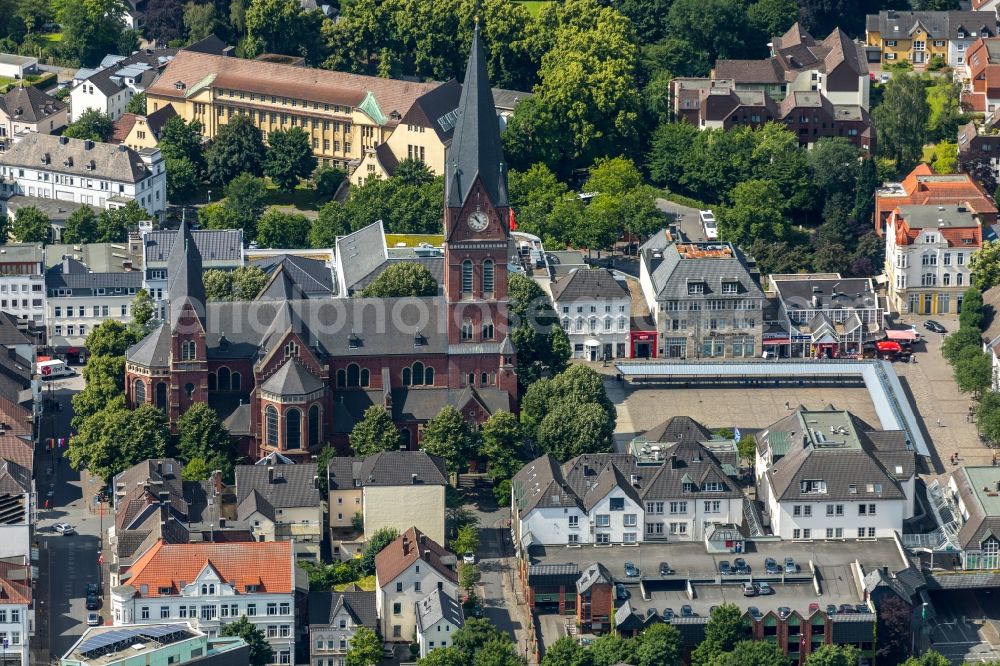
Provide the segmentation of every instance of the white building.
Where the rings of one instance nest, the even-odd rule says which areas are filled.
[[[982,227],[980,218],[968,205],[943,204],[939,205],[898,205],[890,214],[886,223],[885,240],[886,244],[885,261],[890,309],[901,313],[922,314],[951,314],[959,312],[964,292],[970,284],[969,260],[973,252],[980,248],[982,243]]]
[[[249,648],[243,639],[238,637],[219,637],[209,638],[207,634],[194,628],[187,622],[168,625],[157,625],[153,624],[133,625],[126,628],[107,626],[88,627],[80,638],[59,661],[59,666],[134,666],[138,664],[171,664],[179,666],[190,664],[244,664],[249,662]]]
[[[237,465],[235,473],[237,496],[237,519],[250,526],[251,535],[258,541],[294,541],[297,558],[319,562],[325,527],[322,499],[317,484],[317,463],[301,463],[286,465]],[[277,376],[284,371],[279,370],[273,376]]]
[[[877,431],[849,412],[832,409],[811,412],[801,407],[792,414],[756,434],[757,444],[756,462],[758,497],[765,507],[764,520],[781,539],[851,539],[892,537],[914,513],[915,454],[902,431]]]
[[[173,58],[177,49],[144,49],[127,56],[107,55],[97,68],[79,70],[74,77],[74,86],[70,92],[71,108],[71,122],[78,120],[85,111],[93,109],[106,114],[116,121],[124,113],[130,99],[136,94],[143,92],[155,81],[163,67]]]
[[[382,627],[382,635],[385,640],[393,642],[409,642],[417,629],[416,604],[430,591],[439,589],[454,598],[458,596],[458,580],[455,568],[457,557],[415,528],[410,528],[376,556],[376,608]]]
[[[264,633],[274,652],[274,664],[294,664],[296,629],[296,585],[297,573],[293,544],[289,542],[253,542],[168,544],[158,541],[151,549],[120,573],[123,583],[111,589],[111,614],[115,625],[188,623],[212,637],[217,636],[224,625],[244,616]]]
[[[38,72],[37,66],[38,62],[37,58],[12,54],[0,53],[0,77],[8,78],[16,80],[24,79],[26,75],[34,74]]]
[[[22,560],[14,562],[9,559],[0,560],[0,639],[6,646],[4,653],[4,666],[27,666],[31,663],[29,649],[29,639],[34,633],[34,609],[32,592],[31,569],[26,555]]]
[[[379,633],[379,626],[376,608],[375,592],[360,591],[353,583],[345,592],[319,591],[310,592],[308,598],[308,621],[310,666],[328,666],[332,664],[338,666],[345,660],[355,633],[362,626]]]
[[[1000,341],[1000,316],[987,317],[988,322],[983,332],[983,350],[991,356],[993,372],[992,391],[1000,390]],[[983,301],[986,309],[992,308],[995,314],[1000,306],[1000,286],[995,286],[983,293]]]
[[[161,318],[166,316],[168,259],[172,245],[179,231],[174,230],[154,230],[148,225],[140,229],[143,246],[143,288],[147,290],[158,305]],[[243,230],[232,229],[230,230],[195,230],[190,232],[193,240],[200,253],[205,270],[234,270],[244,265]]]
[[[688,417],[675,417],[633,440],[630,453],[581,455],[561,465],[549,455],[542,456],[521,469],[512,480],[513,534],[521,549],[533,544],[630,544],[645,541],[685,541],[703,539],[706,524],[741,522],[743,513],[743,496],[735,479],[738,473],[739,457],[734,440],[713,439],[712,433]]]
[[[0,310],[15,316],[22,321],[28,321],[40,327],[44,321],[45,307],[44,248],[37,244],[7,244],[0,246]]]
[[[555,309],[570,340],[574,358],[583,358],[593,361],[600,359],[623,358],[629,356],[629,346],[631,295],[626,282],[605,269],[577,270],[551,284],[551,291]]]
[[[137,152],[126,146],[34,133],[16,138],[12,146],[0,155],[0,203],[9,196],[56,200],[111,209],[123,207],[132,199],[152,215],[161,215],[166,206],[166,172],[164,158],[158,149],[147,149]]]
[[[417,602],[415,612],[417,619],[416,635],[421,659],[435,649],[453,646],[452,635],[464,625],[464,614],[462,606],[456,599],[439,589],[435,589],[422,599]]]

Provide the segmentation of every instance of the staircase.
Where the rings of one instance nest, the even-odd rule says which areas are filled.
[[[761,537],[765,536],[762,519],[756,501],[744,498],[743,513],[749,533],[750,537]]]

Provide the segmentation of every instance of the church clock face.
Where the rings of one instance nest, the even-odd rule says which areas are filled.
[[[478,232],[483,232],[488,226],[489,220],[485,212],[477,211],[468,216],[467,223],[471,230]]]

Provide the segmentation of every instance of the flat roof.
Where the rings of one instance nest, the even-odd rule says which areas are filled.
[[[971,486],[984,511],[987,516],[1000,516],[1000,493],[996,492],[997,483],[1000,478],[1000,470],[996,467],[964,467],[969,478]]]
[[[0,53],[0,64],[28,65],[27,64],[37,63],[37,58],[12,54]]]
[[[975,212],[963,206],[950,204],[948,205],[905,205],[899,206],[899,211],[910,228],[926,228],[930,227],[947,228],[962,228],[979,226],[980,222]]]
[[[869,360],[784,360],[770,360],[681,362],[662,361],[619,362],[615,367],[626,379],[652,380],[682,380],[692,382],[726,378],[744,380],[753,388],[766,389],[761,380],[776,379],[793,380],[801,385],[811,383],[849,378],[856,378],[864,383],[869,393],[882,430],[900,430],[905,432],[907,441],[919,455],[929,456],[929,450],[913,410],[889,361]]]

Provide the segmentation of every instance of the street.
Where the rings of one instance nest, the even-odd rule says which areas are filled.
[[[677,222],[680,228],[684,240],[701,242],[705,241],[704,234],[699,218],[699,210],[660,198],[656,198],[656,207],[663,212],[677,216]]]
[[[61,408],[53,409],[50,402],[39,421],[40,445],[36,448],[35,464],[36,486],[39,497],[36,536],[41,551],[38,593],[40,603],[36,614],[37,638],[46,641],[52,659],[58,659],[79,639],[86,627],[85,595],[87,583],[100,583],[98,558],[100,549],[101,516],[88,510],[87,502],[94,501],[84,493],[79,472],[72,470],[64,456],[67,448],[48,450],[45,445],[50,437],[66,437],[71,431],[70,421],[72,417],[71,397],[83,387],[82,375],[55,381],[44,389],[44,396],[57,402]],[[53,524],[64,521],[75,527],[77,534],[64,536],[54,531]],[[102,606],[101,615],[107,620],[107,608]]]

